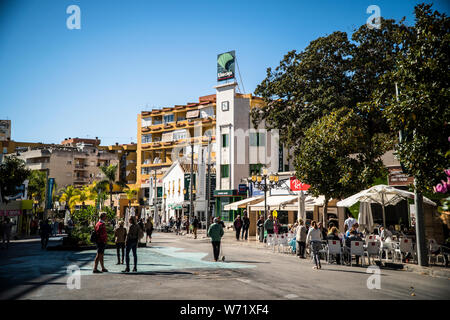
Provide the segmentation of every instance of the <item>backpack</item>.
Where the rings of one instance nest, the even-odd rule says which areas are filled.
[[[90,236],[90,241],[93,243],[97,243],[98,238],[97,233],[95,229],[95,226],[94,229],[91,233]]]

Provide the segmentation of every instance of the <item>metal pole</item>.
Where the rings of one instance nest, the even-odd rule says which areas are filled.
[[[414,179],[415,191],[415,200],[416,222],[416,240],[418,264],[421,266],[428,266],[427,252],[425,240],[424,212],[423,209],[423,197],[422,193],[418,190],[417,185],[417,181],[418,180]]]
[[[207,174],[206,191],[207,199],[206,218],[206,230],[208,230],[210,222],[210,193],[211,189],[210,172],[210,149],[211,137],[209,137],[208,140],[208,151],[207,170]]]
[[[193,215],[193,211],[194,213],[193,206],[193,173],[194,155],[194,147],[192,139],[191,141],[191,161],[190,180],[190,211],[188,219],[189,223]],[[189,230],[187,230],[187,233],[189,233]]]
[[[156,218],[157,213],[158,215],[157,208],[157,176],[156,169],[154,169],[154,196],[154,222],[157,221],[159,225],[159,219]]]

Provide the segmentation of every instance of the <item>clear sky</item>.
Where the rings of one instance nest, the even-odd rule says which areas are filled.
[[[287,51],[304,49],[310,41],[338,30],[349,33],[365,23],[370,14],[366,13],[367,6],[374,4],[380,7],[382,17],[399,20],[405,15],[407,24],[413,24],[413,9],[415,4],[423,1],[398,0],[394,1],[366,0],[346,1],[278,0],[274,1],[250,0],[207,1],[149,0],[0,0],[0,119],[12,119],[12,139],[18,141],[58,143],[68,137],[100,137],[103,145],[107,144],[136,142],[137,116],[140,111],[197,101],[199,96],[213,94],[216,83],[216,59],[218,53],[235,50],[246,94],[252,92],[265,76],[267,67],[276,67]],[[77,4],[81,10],[81,30],[69,30],[66,26],[67,6]],[[449,15],[449,1],[434,1],[434,8]]]

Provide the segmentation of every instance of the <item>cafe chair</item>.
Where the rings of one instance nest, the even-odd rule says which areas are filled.
[[[343,257],[343,251],[339,240],[328,240],[327,255],[327,261],[329,265],[330,263],[330,255],[340,255],[340,261],[342,265],[343,263],[342,261]]]
[[[350,263],[352,267],[352,257],[355,256],[360,256],[361,258],[361,262],[363,266],[365,265],[364,260],[364,252],[363,241],[351,241],[350,254]]]
[[[437,242],[433,239],[429,239],[428,243],[429,243],[428,247],[429,251],[429,263],[431,266],[431,261],[433,257],[436,264],[437,263],[439,262],[439,258],[442,258],[443,265],[445,262],[444,256],[442,252],[441,246],[437,244]]]
[[[365,253],[368,259],[368,263],[370,266],[370,257],[372,257],[372,261],[374,261],[373,257],[375,256],[379,258],[381,261],[380,250],[380,243],[377,241],[372,241],[367,243],[367,247]]]
[[[413,244],[411,239],[405,238],[400,238],[399,247],[394,249],[394,262],[397,257],[401,260],[399,261],[402,262],[404,257],[408,255],[409,253],[413,258],[415,263],[416,259],[416,256],[413,248]]]

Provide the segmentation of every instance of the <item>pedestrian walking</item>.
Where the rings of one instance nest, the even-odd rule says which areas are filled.
[[[40,228],[39,233],[40,231],[41,241],[41,248],[44,249],[47,247],[49,238],[52,232],[52,227],[51,227],[48,219],[45,219],[47,220],[41,222]]]
[[[182,224],[181,217],[178,217],[176,223],[176,233],[178,236],[181,232],[181,226]]]
[[[137,272],[137,248],[139,237],[139,228],[140,228],[136,223],[135,217],[131,216],[129,220],[130,225],[127,233],[126,240],[126,269],[122,272],[130,272],[130,260],[129,255],[130,251],[132,251],[134,260],[134,265],[133,272]]]
[[[106,247],[107,239],[106,222],[105,224],[106,218],[106,213],[100,213],[100,218],[94,228],[95,240],[97,248],[97,254],[94,262],[94,266],[93,273],[97,273],[108,272],[104,265],[104,252]],[[103,270],[99,271],[97,268],[99,262]]]
[[[322,247],[322,233],[320,229],[319,229],[316,221],[312,221],[311,226],[312,226],[309,230],[307,236],[306,242],[309,244],[312,251],[313,257],[315,264],[316,265],[312,268],[315,269],[321,269],[321,265],[320,261],[319,252]]]
[[[270,214],[268,218],[264,223],[264,228],[267,232],[267,234],[274,234],[274,225],[273,216],[271,215]]]
[[[127,231],[124,226],[124,221],[120,221],[119,224],[114,233],[117,253],[117,265],[122,264],[124,264],[125,242],[127,234]],[[122,259],[120,253],[120,251],[122,254]]]
[[[244,215],[242,221],[243,221],[242,232],[242,238],[243,240],[245,235],[245,240],[249,239],[248,238],[248,232],[250,225],[250,219],[248,217],[247,212],[248,211],[244,210]]]
[[[4,247],[6,241],[6,249],[10,248],[9,247],[10,240],[12,227],[15,224],[11,222],[9,217],[6,217],[2,225],[3,235],[3,240],[2,247]]]
[[[154,229],[153,224],[151,217],[148,217],[146,223],[145,227],[146,231],[146,243],[147,241],[151,243],[152,237],[153,227]]]
[[[299,219],[298,224],[296,231],[297,250],[297,254],[301,259],[305,259],[305,249],[306,245],[307,231],[305,226],[304,225],[304,221],[301,219]]]
[[[199,221],[197,217],[195,216],[192,223],[194,236],[194,239],[197,239],[197,233],[199,225]]]
[[[236,232],[236,240],[239,240],[241,228],[242,228],[242,221],[240,215],[238,215],[234,221],[233,225]]]
[[[264,241],[264,219],[263,215],[260,215],[257,224],[259,239],[259,241],[262,242]]]
[[[280,230],[280,226],[281,227],[277,217],[275,217],[273,221],[273,228],[274,234],[279,234]]]
[[[208,235],[211,239],[213,250],[214,261],[216,261],[217,262],[219,258],[220,250],[221,239],[224,234],[223,228],[222,227],[219,223],[219,219],[218,218],[214,218],[213,222],[215,222],[209,227],[207,235],[208,233]]]

